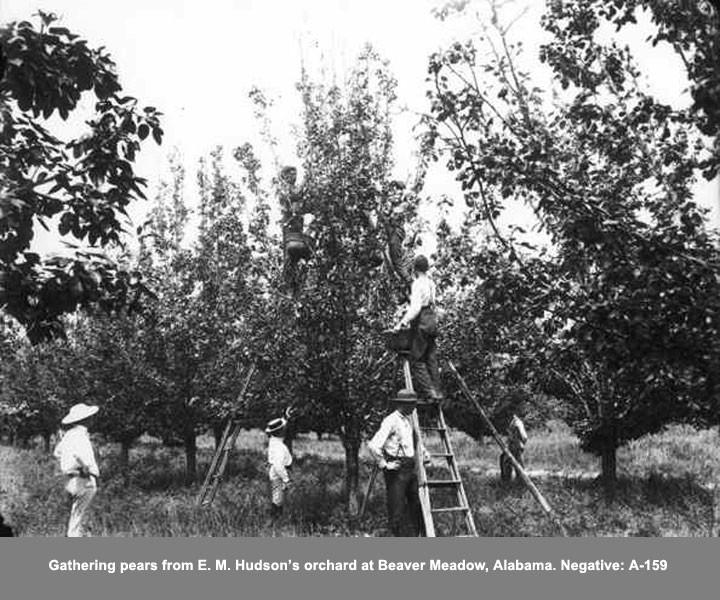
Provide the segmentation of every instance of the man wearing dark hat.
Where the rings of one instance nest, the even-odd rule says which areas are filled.
[[[54,453],[60,464],[60,469],[66,479],[65,489],[72,498],[72,505],[67,532],[67,537],[83,537],[85,533],[84,522],[88,508],[97,491],[97,480],[99,472],[87,427],[90,418],[98,412],[98,407],[81,403],[73,406],[69,412],[61,421],[62,425],[68,428],[61,440],[56,447]]]
[[[265,432],[269,436],[268,445],[268,474],[270,482],[271,496],[271,519],[281,517],[285,496],[285,492],[290,482],[289,475],[287,469],[292,463],[292,456],[283,439],[288,421],[284,418],[277,418],[268,422]]]
[[[427,273],[429,269],[428,259],[423,255],[418,255],[414,260],[413,266],[414,278],[412,285],[410,305],[396,329],[411,328],[410,362],[413,379],[416,388],[421,394],[433,400],[441,400],[443,396],[440,390],[440,379],[438,366],[436,345],[437,329],[437,316],[435,310],[435,287],[434,283]]]
[[[368,448],[383,472],[387,491],[387,505],[389,526],[393,536],[404,536],[405,523],[409,521],[409,536],[418,536],[423,531],[422,514],[418,494],[418,482],[415,467],[415,438],[412,420],[412,415],[417,403],[417,396],[411,390],[401,390],[393,401],[395,410],[384,419],[378,431],[368,443]]]

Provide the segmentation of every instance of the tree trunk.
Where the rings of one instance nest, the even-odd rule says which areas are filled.
[[[124,470],[128,469],[129,465],[129,455],[132,443],[132,440],[121,440],[120,466]]]
[[[222,440],[222,437],[225,430],[225,424],[219,423],[212,427],[213,434],[214,438],[214,445],[216,452],[219,447]]]
[[[617,478],[616,447],[614,443],[609,442],[602,448],[601,459],[601,476],[605,497],[608,502],[612,502],[615,497]]]
[[[288,427],[285,435],[284,442],[288,449],[291,455],[293,455],[293,442],[296,436],[296,430],[292,427]]]
[[[45,432],[42,436],[43,440],[44,449],[45,453],[50,453],[51,449],[51,441],[52,433]]]
[[[358,514],[360,503],[360,484],[359,480],[360,470],[359,454],[360,448],[360,438],[354,436],[349,438],[345,437],[343,441],[345,452],[346,473],[345,474],[345,488],[348,513],[353,516]]]
[[[197,450],[196,441],[196,437],[194,429],[186,432],[184,438],[184,443],[186,463],[186,469],[185,476],[186,484],[190,485],[195,482],[197,473],[196,456]]]

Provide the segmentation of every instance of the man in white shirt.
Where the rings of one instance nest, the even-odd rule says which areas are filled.
[[[395,410],[384,419],[378,431],[367,444],[370,451],[384,475],[387,492],[387,507],[390,530],[394,536],[403,536],[406,520],[410,522],[410,536],[420,535],[423,530],[422,516],[418,494],[418,484],[415,467],[415,438],[412,421],[412,414],[416,406],[417,398],[411,390],[401,390],[393,401]]]
[[[287,469],[292,464],[292,456],[283,439],[286,430],[287,422],[285,418],[279,418],[268,422],[265,432],[269,436],[268,445],[268,473],[271,491],[271,519],[278,518],[282,514],[285,497],[285,492],[290,482],[289,475]]]
[[[81,403],[73,406],[69,412],[61,421],[62,425],[68,428],[55,449],[54,455],[59,461],[61,471],[66,479],[65,489],[72,498],[72,506],[67,531],[67,537],[82,537],[85,533],[84,524],[88,508],[97,491],[97,480],[99,472],[87,427],[89,419],[99,411],[98,407]]]
[[[441,400],[443,396],[440,390],[440,380],[437,357],[436,339],[437,333],[437,317],[435,311],[435,304],[436,296],[434,283],[427,273],[429,266],[428,258],[420,254],[414,259],[413,269],[415,277],[412,283],[410,305],[396,329],[411,328],[410,362],[414,385],[420,394],[434,400]]]

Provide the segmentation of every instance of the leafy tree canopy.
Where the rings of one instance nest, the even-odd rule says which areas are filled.
[[[146,182],[134,173],[132,164],[143,140],[151,135],[158,144],[162,141],[159,113],[154,107],[139,108],[136,98],[121,95],[122,90],[113,60],[103,48],[92,49],[85,40],[56,23],[55,15],[39,12],[39,27],[28,21],[14,22],[0,29],[0,41],[6,63],[5,75],[0,82],[0,285],[0,305],[24,326],[31,341],[36,342],[63,334],[59,316],[95,301],[108,310],[132,302],[142,289],[138,274],[125,272],[98,250],[76,250],[72,258],[42,257],[30,251],[35,224],[94,247],[118,245],[124,232],[121,220],[130,202],[144,197],[142,189]],[[65,120],[78,109],[83,94],[91,94],[96,98],[95,113],[88,121],[85,135],[62,141],[49,130],[47,121],[56,115]]]

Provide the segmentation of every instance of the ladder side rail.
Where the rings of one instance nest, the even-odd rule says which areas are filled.
[[[477,532],[468,498],[466,493],[454,450],[451,443],[449,431],[446,424],[442,408],[438,405],[438,419],[440,426],[444,428],[446,434],[444,438],[450,456],[451,470],[454,479],[460,482],[457,489],[457,495],[459,506],[466,508],[465,517],[466,525],[468,530],[473,536],[477,537]]]
[[[424,446],[418,420],[417,409],[412,414],[412,423],[415,434],[416,441],[415,450],[415,463],[418,482],[418,491],[425,528],[425,537],[436,537],[435,529],[431,509],[430,493],[427,481],[427,476],[424,464],[423,450]]]
[[[233,424],[233,420],[229,419],[225,427],[222,435],[214,454],[210,465],[206,474],[197,499],[197,505],[204,503],[211,484],[215,475],[227,442]]]
[[[411,420],[414,432],[415,444],[415,466],[418,485],[418,494],[420,502],[426,537],[436,537],[434,523],[431,510],[431,505],[429,488],[427,484],[427,475],[424,466],[424,460],[423,451],[424,447],[422,434],[419,425],[418,410],[414,409]],[[414,392],[408,357],[404,357],[403,368],[406,389]]]
[[[438,415],[437,420],[440,428],[444,429],[444,435],[440,436],[443,441],[443,445],[447,453],[451,455],[448,461],[452,478],[459,481],[461,479],[453,447],[452,446],[449,433],[442,410],[439,406],[437,407]]]
[[[212,485],[206,503],[208,504],[213,501],[218,488],[227,467],[231,450],[235,447],[235,443],[241,428],[238,422],[233,422],[234,429],[229,441],[226,444],[223,449],[220,463],[214,476],[212,481]]]
[[[198,504],[206,505],[211,503],[213,500],[227,464],[230,451],[234,445],[240,430],[240,427],[236,419],[237,408],[230,417],[223,434],[221,443],[219,444],[210,467],[207,472],[205,480],[197,501]],[[254,361],[247,369],[244,374],[245,379],[236,401],[237,405],[243,400],[256,369],[256,364]],[[228,444],[228,439],[232,434],[232,439],[230,444]],[[212,485],[209,490],[208,485]]]

